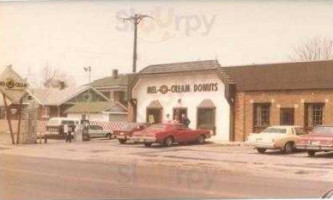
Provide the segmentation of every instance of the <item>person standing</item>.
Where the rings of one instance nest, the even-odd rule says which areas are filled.
[[[69,141],[68,134],[68,126],[66,123],[63,128],[64,133],[66,141],[67,143]]]
[[[189,126],[190,122],[190,121],[186,115],[187,114],[182,114],[181,119],[181,123],[185,125],[187,128]]]

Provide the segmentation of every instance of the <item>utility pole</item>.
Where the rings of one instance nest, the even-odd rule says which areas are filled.
[[[152,18],[151,16],[138,14],[133,14],[135,15],[128,18],[121,18],[125,21],[131,21],[133,23],[134,27],[134,41],[133,58],[133,65],[132,72],[135,73],[136,71],[137,52],[137,28],[138,24],[142,21],[143,18],[148,18],[146,17]]]

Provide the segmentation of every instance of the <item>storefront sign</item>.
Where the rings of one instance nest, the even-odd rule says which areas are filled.
[[[154,94],[160,92],[161,94],[165,94],[169,92],[169,91],[173,93],[180,93],[199,92],[213,92],[218,91],[218,83],[208,83],[206,84],[197,84],[191,85],[187,84],[183,85],[171,85],[169,88],[167,85],[163,85],[159,87],[155,86],[148,86],[147,89],[147,93],[150,94]]]
[[[28,85],[25,83],[21,82],[17,82],[14,80],[9,78],[5,81],[0,81],[0,87],[3,87],[8,90],[16,90],[14,89],[21,90],[27,88]]]
[[[13,103],[18,103],[22,97],[23,97],[26,92],[28,85],[24,79],[12,69],[12,66],[7,66],[0,76],[0,93],[2,93]]]

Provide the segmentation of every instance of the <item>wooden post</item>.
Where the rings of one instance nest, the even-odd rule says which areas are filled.
[[[19,117],[18,122],[17,134],[17,138],[15,139],[17,139],[16,144],[19,144],[20,140],[20,132],[21,126],[22,112],[23,100],[23,96],[20,100],[19,108],[18,113]]]
[[[12,127],[11,120],[10,111],[8,107],[6,97],[4,93],[3,96],[5,107],[7,118],[8,124],[10,131],[11,136],[12,144],[15,145],[15,140]]]

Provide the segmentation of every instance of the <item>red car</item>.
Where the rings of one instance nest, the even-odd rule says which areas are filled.
[[[200,144],[204,143],[206,139],[210,137],[210,130],[193,130],[187,127],[182,124],[175,124],[169,123],[171,124],[155,124],[144,130],[140,131],[134,133],[131,139],[135,142],[139,142],[143,143],[148,147],[154,143],[158,143],[164,146],[170,146],[175,143],[197,142]]]
[[[132,136],[134,132],[142,130],[148,127],[150,125],[143,123],[129,123],[119,129],[114,131],[114,134],[116,138],[117,138],[120,143],[121,144],[125,144]]]
[[[303,136],[299,138],[296,144],[296,148],[299,149],[303,150],[307,150],[309,156],[313,157],[314,156],[316,152],[325,151],[325,152],[332,151],[333,151],[333,126],[316,126],[310,134],[306,135]]]

